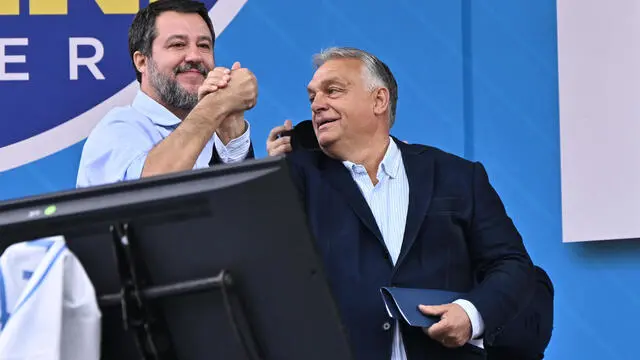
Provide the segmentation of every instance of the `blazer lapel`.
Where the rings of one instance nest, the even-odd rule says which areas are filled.
[[[332,187],[341,192],[347,202],[362,222],[376,237],[382,244],[387,249],[372,212],[369,207],[360,190],[346,167],[341,162],[325,157],[323,162],[324,170],[322,173],[325,180],[330,183]]]
[[[434,160],[425,147],[416,147],[396,141],[401,151],[404,165],[409,185],[409,200],[405,230],[401,250],[395,269],[399,267],[414,243],[417,237],[420,227],[423,223],[432,198],[434,178]]]

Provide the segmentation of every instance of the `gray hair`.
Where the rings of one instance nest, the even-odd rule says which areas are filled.
[[[320,53],[313,56],[313,63],[316,69],[328,61],[338,59],[357,59],[362,62],[366,70],[363,74],[370,90],[380,87],[384,87],[388,89],[390,96],[390,103],[389,126],[392,127],[395,121],[396,110],[398,95],[398,90],[396,81],[388,66],[375,56],[363,50],[347,47],[331,47],[320,52]]]

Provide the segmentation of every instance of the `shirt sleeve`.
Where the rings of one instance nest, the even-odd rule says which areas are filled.
[[[133,122],[119,121],[115,121],[98,125],[88,138],[83,149],[79,167],[76,186],[80,187],[93,186],[140,178],[148,153],[155,145],[152,139],[140,125]]]
[[[461,306],[466,313],[470,320],[472,328],[472,334],[471,339],[478,339],[484,332],[484,322],[481,315],[473,304],[467,300],[459,299],[453,302],[453,303]]]
[[[250,124],[245,120],[247,126],[245,132],[237,138],[233,139],[225,146],[216,133],[214,133],[214,145],[222,162],[225,163],[233,163],[242,161],[246,158],[250,148]]]

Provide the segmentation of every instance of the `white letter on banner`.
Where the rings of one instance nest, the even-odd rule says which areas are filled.
[[[6,55],[6,46],[27,46],[29,38],[0,38],[0,81],[29,81],[29,73],[7,73],[6,68],[6,64],[11,63],[26,63],[26,55]]]
[[[70,80],[78,80],[78,68],[81,66],[86,66],[91,72],[95,79],[104,80],[105,77],[96,65],[100,61],[101,61],[104,55],[104,47],[98,39],[94,38],[69,38],[69,56],[70,76]],[[95,49],[95,53],[92,57],[86,58],[78,58],[78,47],[83,45],[87,46],[91,46]]]

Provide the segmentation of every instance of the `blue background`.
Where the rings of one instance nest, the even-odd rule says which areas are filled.
[[[216,63],[229,66],[237,59],[257,74],[260,93],[257,107],[246,115],[252,125],[252,137],[259,157],[265,155],[264,143],[269,129],[289,118],[296,122],[311,117],[305,87],[312,75],[311,55],[323,48],[335,45],[361,47],[381,57],[393,69],[399,84],[399,103],[394,135],[410,142],[428,143],[485,164],[493,183],[522,234],[534,261],[549,272],[556,287],[556,315],[554,335],[547,353],[547,359],[639,359],[635,345],[640,314],[640,241],[563,244],[561,239],[560,164],[556,22],[556,2],[551,0],[393,0],[318,0],[313,2],[296,0],[249,0],[239,15],[221,36],[216,45]],[[0,174],[0,200],[74,187],[81,143],[44,159]],[[9,117],[3,100],[0,127],[21,126],[14,116]],[[119,80],[123,84],[135,79],[128,67]],[[96,93],[87,92],[83,105],[91,106]],[[8,87],[0,82],[0,99],[7,99]],[[32,104],[38,99],[26,98],[24,104]],[[68,76],[68,67],[62,67],[63,76]],[[128,56],[121,49],[117,56]]]

